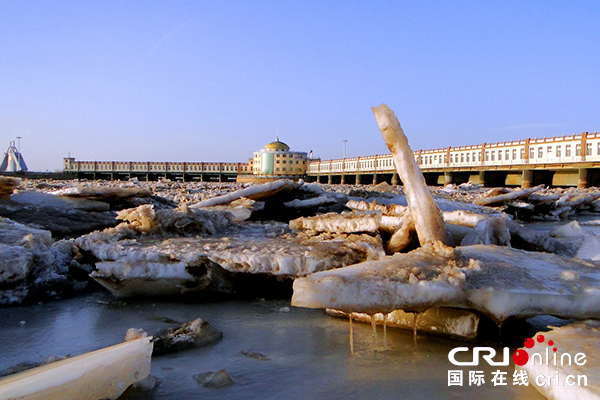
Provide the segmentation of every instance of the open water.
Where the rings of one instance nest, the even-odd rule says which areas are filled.
[[[223,332],[224,338],[220,341],[202,348],[172,354],[153,359],[151,373],[162,381],[152,398],[147,395],[138,398],[171,399],[407,399],[491,399],[543,399],[532,387],[512,385],[512,367],[499,367],[507,373],[507,386],[494,386],[490,380],[497,367],[454,367],[448,360],[448,351],[465,343],[440,337],[419,335],[416,350],[414,346],[412,332],[387,328],[387,350],[383,349],[382,328],[378,326],[378,347],[374,348],[371,325],[354,323],[354,354],[350,353],[348,320],[327,316],[323,311],[290,307],[287,300],[230,301],[198,304],[166,302],[116,300],[106,293],[97,292],[86,296],[34,306],[0,309],[0,370],[24,361],[39,361],[51,355],[76,355],[121,342],[128,328],[135,327],[151,332],[170,326],[166,319],[183,322],[201,317]],[[197,384],[192,375],[226,369],[234,381],[233,385],[218,389],[205,388]],[[466,377],[463,386],[448,386],[448,371],[462,368]],[[480,386],[468,386],[468,369],[484,371],[485,383]],[[270,360],[261,360],[241,355],[242,351],[261,353]]]

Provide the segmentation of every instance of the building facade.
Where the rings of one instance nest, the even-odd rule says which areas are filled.
[[[306,152],[292,151],[288,145],[277,138],[277,140],[268,144],[261,150],[254,152],[251,162],[251,170],[254,179],[278,179],[282,178],[297,179],[305,176],[308,168],[308,157]]]

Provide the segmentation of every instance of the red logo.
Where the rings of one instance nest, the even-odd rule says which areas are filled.
[[[522,366],[526,364],[529,359],[529,355],[526,350],[518,349],[513,354],[513,360],[516,365]],[[524,342],[524,346],[530,349],[534,347],[535,343],[533,338],[527,338]],[[545,339],[543,335],[537,335],[536,339],[538,343],[544,343]],[[554,343],[551,339],[548,343],[549,346],[553,346]],[[555,346],[552,351],[557,352],[557,348]]]

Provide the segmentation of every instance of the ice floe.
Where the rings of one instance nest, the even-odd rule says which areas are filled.
[[[454,249],[437,245],[429,245],[405,254],[400,254],[339,269],[317,273],[294,281],[293,305],[316,308],[332,308],[347,312],[386,313],[396,310],[422,311],[435,306],[476,310],[500,323],[510,317],[524,318],[536,315],[551,315],[577,319],[600,318],[600,271],[597,264],[550,254],[536,253],[490,245],[478,245],[461,247]]]

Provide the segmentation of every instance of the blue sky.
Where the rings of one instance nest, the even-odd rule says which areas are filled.
[[[325,159],[342,157],[344,139],[349,157],[387,152],[370,108],[385,102],[396,112],[414,149],[441,147],[600,130],[600,1],[204,1],[34,1],[0,0],[0,147],[22,135],[21,148],[31,170],[59,170],[67,153],[79,160],[244,161],[277,135],[295,150],[311,151]]]

